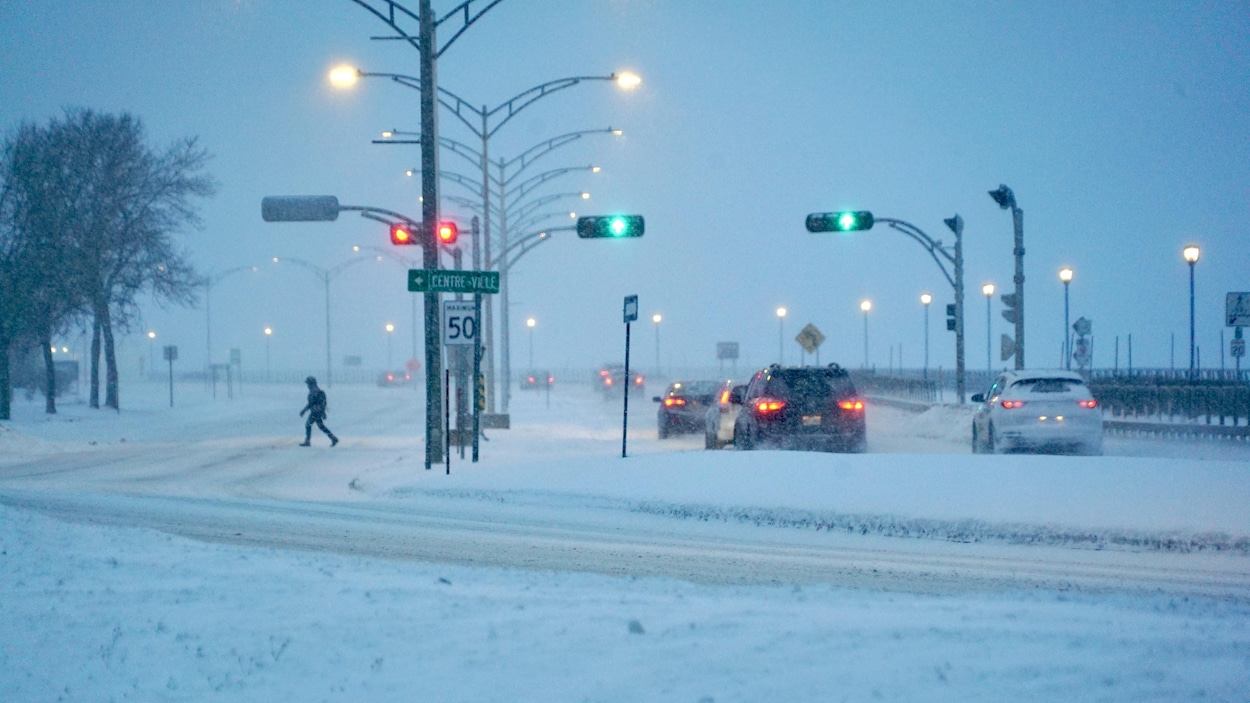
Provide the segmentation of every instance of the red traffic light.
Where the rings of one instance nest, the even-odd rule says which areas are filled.
[[[440,244],[449,245],[456,243],[458,235],[458,229],[455,223],[450,221],[443,221],[439,223],[437,231],[437,237]]]
[[[410,223],[396,223],[391,225],[390,232],[390,238],[393,245],[412,245],[416,243],[413,229]]]

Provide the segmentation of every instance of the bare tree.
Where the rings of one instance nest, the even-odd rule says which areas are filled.
[[[99,408],[99,362],[101,350],[105,359],[105,406],[120,409],[114,331],[126,328],[137,314],[137,297],[148,291],[160,302],[194,304],[198,277],[173,239],[174,233],[201,224],[191,200],[213,194],[215,185],[204,171],[209,155],[191,139],[180,139],[161,151],[147,147],[141,120],[129,114],[111,115],[73,108],[44,128],[23,127],[9,144],[31,144],[30,164],[4,172],[12,203],[0,215],[12,232],[14,244],[39,243],[38,271],[43,284],[28,290],[18,287],[30,312],[13,316],[23,324],[12,328],[47,342],[76,312],[87,311],[93,329],[90,403]],[[14,272],[9,283],[16,286],[24,280]],[[0,344],[5,344],[3,323],[0,319]],[[52,378],[51,354],[45,354]]]

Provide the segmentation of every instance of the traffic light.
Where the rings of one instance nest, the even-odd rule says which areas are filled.
[[[643,236],[645,228],[644,218],[640,215],[614,215],[612,216],[590,216],[578,218],[577,231],[579,238],[616,238],[639,237]]]
[[[393,223],[390,228],[390,238],[393,245],[412,245],[416,244],[415,229],[411,223],[404,222]]]
[[[946,304],[946,316],[947,314],[946,322],[948,331],[956,331],[958,322],[955,304]]]
[[[842,232],[868,230],[872,228],[875,222],[873,214],[867,211],[845,211],[841,212],[813,213],[808,215],[806,219],[806,227],[809,232]]]
[[[1005,308],[1001,313],[1003,318],[1009,322],[1016,323],[1019,318],[1020,311],[1019,306],[1019,302],[1016,294],[1005,294],[1000,297]]]
[[[454,245],[458,237],[458,229],[455,223],[451,221],[443,221],[439,223],[436,233],[437,238],[439,243],[445,245]]]

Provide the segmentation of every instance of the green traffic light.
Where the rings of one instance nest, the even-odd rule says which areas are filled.
[[[845,231],[851,231],[856,229],[856,225],[857,219],[854,213],[848,212],[840,214],[837,221],[838,223],[838,229]]]
[[[610,228],[614,236],[621,236],[625,234],[628,229],[628,225],[623,218],[617,217],[618,218],[613,218],[610,224]]]
[[[806,219],[806,227],[809,232],[845,232],[871,230],[876,221],[870,211],[841,211],[839,212],[816,213],[809,214]]]

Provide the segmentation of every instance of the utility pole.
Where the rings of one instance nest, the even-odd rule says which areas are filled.
[[[437,50],[435,26],[436,19],[429,0],[419,0],[420,101],[423,241],[423,267],[428,271],[439,269],[439,251],[436,233],[439,221],[439,182],[437,108]],[[441,329],[439,294],[433,291],[424,293],[426,377],[426,418],[425,467],[428,471],[433,464],[442,462],[443,438],[442,388]]]

